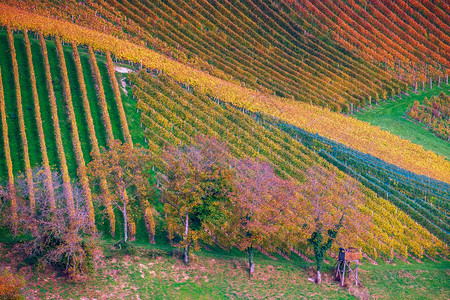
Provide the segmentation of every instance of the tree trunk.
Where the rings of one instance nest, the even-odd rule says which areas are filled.
[[[317,270],[317,272],[316,283],[319,284],[322,282],[321,274],[320,270]]]
[[[189,215],[190,214],[186,213],[185,226],[185,236],[184,234],[185,241],[184,258],[184,263],[187,265],[189,262],[189,247],[188,238],[189,220]]]
[[[155,244],[155,235],[154,234],[150,234],[149,232],[149,241],[151,244]]]
[[[254,272],[254,260],[253,262],[254,254],[254,248],[252,246],[248,249],[249,259],[249,277],[250,279]]]
[[[122,211],[124,219],[124,242],[126,243],[128,239],[128,224],[127,220],[128,220],[126,207],[126,203],[127,202],[123,201],[123,211]]]

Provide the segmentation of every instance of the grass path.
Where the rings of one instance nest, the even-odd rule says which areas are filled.
[[[80,58],[83,70],[84,77],[89,103],[94,124],[94,126],[99,146],[102,147],[106,147],[107,143],[107,139],[105,127],[102,119],[101,110],[97,96],[96,88],[95,83],[89,61],[89,57],[85,55],[83,56],[79,48]]]
[[[82,101],[81,93],[74,60],[73,60],[71,48],[64,47],[64,55],[66,63],[72,97],[72,101],[75,114],[78,131],[79,138],[82,149],[84,159],[87,165],[91,159],[90,154],[91,150],[92,150],[89,137],[89,133],[87,129],[87,123],[83,106]]]
[[[134,144],[139,144],[143,146],[145,145],[145,136],[143,128],[140,127],[141,113],[136,111],[137,100],[132,99],[131,95],[132,95],[131,87],[127,84],[125,88],[128,94],[127,96],[122,89],[121,83],[122,79],[126,79],[128,74],[120,73],[115,73],[120,87],[122,101],[126,115],[129,128]]]
[[[33,63],[35,71],[37,88],[41,112],[42,122],[44,130],[45,141],[47,148],[48,157],[50,166],[59,170],[59,165],[56,142],[52,119],[51,115],[51,111],[49,97],[46,83],[45,70],[43,62],[43,58],[40,46],[38,41],[34,38],[30,40],[31,46],[33,59]]]
[[[38,136],[33,100],[32,96],[30,75],[23,35],[14,35],[14,42],[16,51],[16,55],[19,71],[19,76],[24,120],[28,146],[29,151],[28,152],[31,167],[33,168],[42,163],[42,156]]]
[[[67,165],[69,172],[71,178],[77,178],[77,166],[72,141],[70,126],[67,115],[66,110],[63,99],[63,90],[62,85],[61,72],[57,56],[56,47],[53,41],[52,42],[46,41],[48,52],[49,60],[57,105],[58,112],[59,122],[65,154]]]
[[[378,106],[374,106],[361,111],[353,116],[360,120],[368,122],[372,125],[377,126],[412,142],[423,146],[425,150],[430,150],[445,157],[450,160],[450,144],[439,138],[427,130],[421,125],[404,118],[408,106],[413,104],[417,100],[422,104],[424,97],[431,97],[437,95],[442,91],[448,94],[450,93],[450,86],[443,83],[439,89],[436,84],[432,90],[428,89],[416,95],[412,92],[407,96],[403,95],[401,100],[397,96],[394,102],[389,100],[385,102],[381,102]]]
[[[120,140],[124,142],[123,134],[122,132],[119,113],[117,109],[117,106],[115,102],[114,94],[109,77],[106,64],[103,61],[97,60],[98,66],[102,79],[105,96],[106,98],[111,125],[113,130],[114,138]]]

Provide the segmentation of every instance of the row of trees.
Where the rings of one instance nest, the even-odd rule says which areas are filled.
[[[348,178],[337,179],[322,167],[314,166],[307,171],[306,182],[301,185],[291,179],[282,179],[276,175],[271,165],[258,159],[243,158],[238,160],[233,157],[227,147],[216,138],[197,137],[193,145],[179,148],[171,147],[164,150],[158,159],[158,164],[161,171],[157,176],[157,183],[160,190],[168,225],[169,238],[179,240],[178,245],[184,248],[184,261],[188,264],[190,252],[202,243],[215,244],[228,249],[232,247],[248,252],[249,260],[249,274],[253,274],[254,268],[253,256],[255,248],[266,253],[288,253],[295,248],[308,244],[312,245],[317,265],[317,282],[321,281],[320,272],[325,253],[332,245],[341,227],[357,226],[348,232],[356,233],[369,224],[358,212],[356,202],[362,198],[355,181]],[[355,236],[340,237],[343,245],[348,245],[354,240]],[[343,188],[338,199],[334,196],[339,188]]]
[[[274,252],[285,255],[291,251],[311,245],[317,261],[317,282],[321,281],[320,270],[325,253],[338,237],[342,245],[348,245],[355,241],[356,233],[366,228],[370,222],[361,217],[356,202],[360,203],[361,195],[355,181],[349,178],[338,178],[322,167],[313,167],[308,170],[306,183],[300,184],[292,179],[281,179],[274,171],[270,164],[259,159],[235,159],[225,144],[212,137],[198,136],[192,145],[181,147],[168,147],[158,155],[152,154],[146,150],[115,141],[87,166],[93,190],[99,205],[104,202],[101,181],[106,178],[111,203],[123,214],[123,239],[127,242],[129,230],[127,222],[129,212],[135,219],[143,216],[145,208],[141,207],[142,200],[155,198],[151,165],[158,167],[156,181],[164,208],[166,228],[170,241],[184,250],[184,262],[189,263],[190,254],[204,244],[212,244],[228,249],[235,247],[249,254],[249,276],[254,272],[254,251],[258,250],[265,254]],[[15,234],[27,234],[31,236],[23,246],[26,255],[35,259],[43,266],[48,264],[55,265],[72,275],[86,271],[94,263],[97,235],[91,225],[88,206],[82,188],[72,182],[73,204],[69,212],[64,189],[64,183],[60,175],[53,173],[53,196],[56,202],[51,206],[46,174],[44,169],[35,169],[33,177],[36,206],[31,208],[27,199],[30,193],[27,183],[22,174],[17,178],[15,189],[4,189],[2,198],[17,197],[18,219],[7,218],[10,225],[15,222]],[[343,237],[337,236],[341,227],[355,234]],[[3,206],[3,216],[10,216],[6,212],[11,206]],[[340,198],[333,197],[339,192]]]

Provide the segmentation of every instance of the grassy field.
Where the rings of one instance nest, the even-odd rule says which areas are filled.
[[[346,286],[341,288],[331,277],[333,260],[325,266],[324,283],[319,286],[307,279],[314,275],[313,264],[305,262],[297,257],[287,260],[283,258],[271,259],[259,254],[255,256],[256,266],[254,277],[250,280],[247,275],[247,263],[245,254],[237,251],[227,252],[219,250],[197,252],[190,266],[185,266],[170,247],[166,244],[162,246],[139,245],[133,255],[119,255],[113,251],[111,245],[107,244],[100,260],[100,265],[93,277],[87,280],[76,283],[70,282],[53,271],[49,270],[42,274],[34,274],[29,267],[22,267],[19,272],[28,280],[25,296],[30,299],[52,298],[57,299],[175,299],[257,299],[265,298],[276,299],[349,299],[362,298],[403,299],[445,299],[449,296],[450,263],[446,261],[437,262],[409,263],[396,261],[392,264],[381,262],[376,266],[364,260],[360,268],[360,278],[363,287]],[[1,246],[0,265],[16,270],[17,265],[7,247]]]
[[[422,103],[425,96],[429,98],[438,94],[443,90],[446,94],[450,93],[450,86],[443,83],[440,88],[436,85],[432,90],[426,88],[424,92],[420,91],[417,95],[411,91],[409,95],[403,95],[401,99],[396,96],[395,101],[389,100],[373,107],[364,109],[354,115],[357,119],[368,122],[372,125],[378,126],[382,129],[387,130],[396,135],[409,140],[414,143],[422,145],[427,150],[431,150],[450,159],[450,147],[449,143],[437,137],[422,126],[409,120],[404,117],[408,106],[413,104],[416,100]]]

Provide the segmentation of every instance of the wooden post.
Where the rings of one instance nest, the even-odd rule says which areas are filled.
[[[340,277],[341,281],[341,286],[345,285],[344,284],[345,272],[346,265],[344,261],[344,264],[341,279]]]

